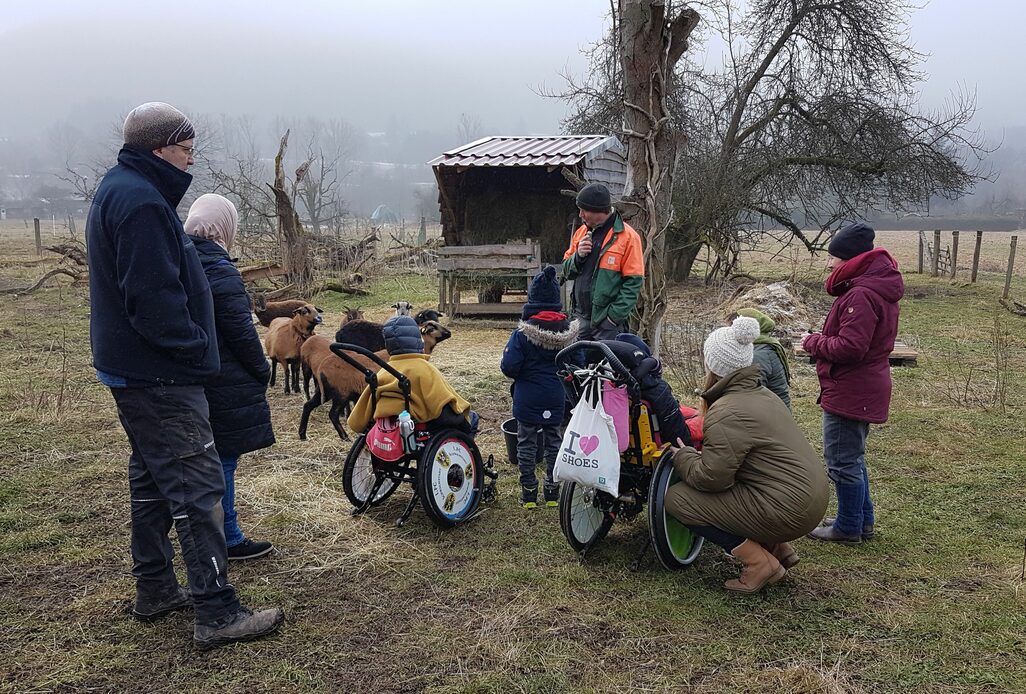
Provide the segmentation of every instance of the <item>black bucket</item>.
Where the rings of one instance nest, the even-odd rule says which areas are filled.
[[[518,464],[518,447],[517,443],[518,427],[517,421],[514,417],[506,420],[502,424],[502,430],[510,463],[516,467]],[[544,460],[544,438],[543,431],[540,427],[537,431],[537,462],[540,463]]]

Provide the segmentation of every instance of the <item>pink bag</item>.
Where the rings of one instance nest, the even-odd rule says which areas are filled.
[[[383,461],[392,462],[400,460],[404,454],[402,437],[398,423],[398,417],[393,416],[385,418],[377,418],[366,436],[366,445],[373,456]]]
[[[612,417],[616,433],[618,451],[622,453],[628,448],[630,432],[630,404],[626,386],[617,387],[608,381],[603,381],[602,398],[602,404],[606,413]]]

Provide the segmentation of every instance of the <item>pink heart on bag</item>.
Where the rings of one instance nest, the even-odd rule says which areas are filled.
[[[580,447],[583,454],[588,455],[592,453],[599,445],[599,440],[598,436],[585,436],[580,438]]]

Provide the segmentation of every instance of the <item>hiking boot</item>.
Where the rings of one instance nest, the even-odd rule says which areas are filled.
[[[861,538],[864,541],[873,539],[875,534],[873,522],[868,524],[864,524],[862,529]],[[835,521],[835,517],[826,517],[820,524],[821,527],[826,526],[832,526]]]
[[[284,613],[280,608],[267,609],[255,613],[244,607],[240,607],[238,611],[215,625],[205,625],[195,624],[194,629],[194,646],[203,651],[232,643],[257,639],[275,632],[279,629],[285,618]]]
[[[137,595],[136,603],[132,611],[133,616],[140,621],[153,621],[173,612],[192,608],[193,604],[189,590],[179,585],[175,590],[158,597],[154,598]]]
[[[537,494],[538,490],[537,486],[533,487],[522,486],[520,498],[522,507],[525,509],[533,509],[537,507]]]
[[[740,578],[726,581],[724,586],[727,591],[749,594],[757,592],[769,583],[774,583],[785,577],[786,571],[779,561],[760,544],[751,540],[746,539],[743,543],[734,548],[731,554],[742,562]]]
[[[548,507],[557,507],[559,498],[560,488],[559,483],[553,483],[545,482],[543,490],[545,505]]]
[[[230,560],[244,560],[257,558],[268,554],[273,550],[273,546],[270,542],[253,540],[248,538],[239,544],[227,548],[227,558]]]
[[[785,543],[766,544],[762,544],[766,551],[773,555],[787,571],[799,563],[800,559],[790,543],[784,542]]]
[[[862,539],[860,535],[847,535],[840,532],[835,529],[834,525],[830,525],[818,527],[806,535],[810,538],[817,540],[842,544],[853,545],[860,544]]]

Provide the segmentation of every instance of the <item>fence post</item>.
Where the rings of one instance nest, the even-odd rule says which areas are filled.
[[[951,269],[950,276],[953,280],[956,275],[960,232],[957,230],[952,231],[952,245],[950,263],[951,261]]]
[[[37,256],[42,256],[42,246],[40,226],[40,218],[33,218],[34,232],[34,236]]]
[[[925,252],[924,248],[925,238],[923,233],[921,230],[918,235],[918,262],[917,266],[919,275],[924,273],[924,256]]]
[[[931,273],[933,277],[937,277],[939,274],[939,261],[940,253],[941,231],[940,229],[935,229],[934,234],[933,252]]]
[[[1007,300],[1009,296],[1011,280],[1013,272],[1017,241],[1017,236],[1013,235],[1011,238],[1011,243],[1004,290],[1002,297]]]
[[[971,282],[974,283],[977,281],[978,268],[981,251],[983,232],[977,229],[972,267],[971,278]]]

